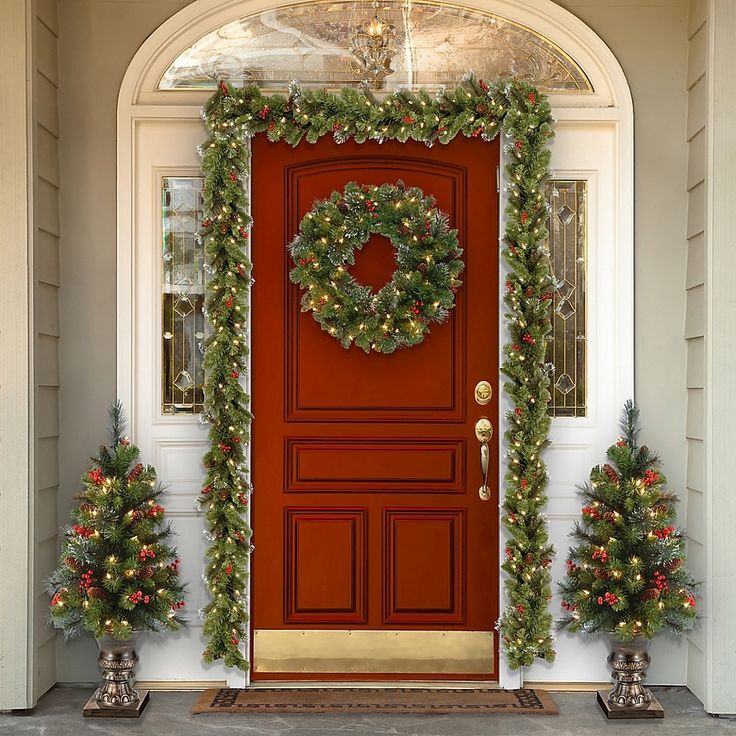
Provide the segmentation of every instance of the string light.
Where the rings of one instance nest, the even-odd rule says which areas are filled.
[[[363,134],[378,138],[407,132],[410,123],[393,122],[385,116],[386,107],[394,108],[394,99],[399,111],[398,121],[411,118],[412,131],[422,130],[428,142],[438,135],[446,142],[460,129],[466,136],[487,129],[495,131],[500,123],[507,121],[507,131],[536,131],[517,151],[513,172],[508,172],[520,181],[539,181],[544,173],[543,157],[538,157],[550,132],[551,117],[548,103],[534,88],[518,80],[500,82],[490,85],[469,76],[458,90],[440,94],[438,104],[403,93],[399,96],[389,96],[375,105],[367,96],[363,99],[365,114],[362,126]],[[276,138],[301,135],[312,126],[310,116],[320,109],[321,99],[308,92],[302,93],[297,86],[290,87],[289,109],[263,96],[255,98],[245,96],[222,82],[209,108],[211,125],[229,123],[229,127],[210,142],[212,149],[206,149],[203,164],[206,176],[222,167],[225,174],[235,165],[240,179],[247,175],[247,161],[240,140],[242,134],[250,136],[262,128],[263,121],[279,121],[279,126],[270,133]],[[544,343],[538,336],[543,333],[545,314],[535,325],[536,347],[525,349],[523,356],[505,361],[505,367],[510,373],[511,392],[517,406],[529,407],[526,415],[512,419],[513,431],[521,433],[522,447],[539,446],[540,437],[547,438],[546,409],[537,398],[548,384],[535,378],[534,400],[516,401],[516,392],[529,392],[531,373],[543,359]],[[363,346],[373,349],[400,334],[415,339],[424,333],[424,327],[404,305],[396,313],[396,322],[378,321],[379,335],[375,336],[353,304],[344,304],[337,300],[318,305],[319,296],[312,295],[306,304],[316,313],[325,313],[331,321],[327,325],[339,332],[334,315],[357,317],[340,336],[348,342],[359,339]],[[550,656],[552,639],[542,630],[546,625],[543,618],[524,628],[518,630],[516,614],[513,622],[504,615],[500,623],[501,639],[513,665],[530,664],[535,655]],[[532,201],[539,202],[539,189],[526,187],[530,200],[525,199],[523,187],[514,198],[518,211],[509,217],[507,235],[512,248],[508,251],[512,268],[526,269],[526,242],[518,242],[518,250],[512,244],[519,233],[528,240],[533,250],[537,247],[540,229],[537,205],[529,214],[522,211]],[[508,514],[508,525],[520,524],[520,534],[544,532],[544,521],[539,518],[540,493],[546,475],[542,463],[532,458],[538,479],[534,483],[534,491],[525,491],[521,500],[511,497],[511,503],[527,505],[518,515]],[[218,404],[219,416],[230,416],[233,411],[247,411],[246,397],[229,389],[227,396],[217,391],[208,394]],[[341,97],[330,98],[331,109],[325,119],[338,123],[334,134],[341,136],[356,128],[349,111],[341,108]],[[216,208],[222,206],[225,217],[218,222],[245,217],[241,193],[238,200],[229,200],[236,188],[228,187],[220,196],[229,198],[214,203]],[[243,353],[245,347],[227,329],[211,342],[207,350],[219,351]],[[226,657],[227,664],[243,666],[242,657],[225,642],[224,649],[207,653],[213,658]],[[234,472],[236,464],[231,456],[222,465],[220,455],[215,453],[218,465],[210,469],[210,478]],[[400,275],[402,287],[426,288],[429,277],[414,277],[405,271]],[[546,567],[536,571],[531,585],[536,596],[548,582]],[[445,318],[446,312],[437,300],[429,299],[423,315]],[[244,245],[236,239],[236,245],[228,241],[228,252],[223,251],[221,261],[228,265],[232,262],[232,249]],[[216,250],[220,236],[216,226],[206,232],[213,239],[207,248]],[[508,581],[514,590],[519,590],[520,570]],[[211,513],[227,507],[215,498],[207,503],[214,506]],[[417,247],[420,232],[411,232],[407,239]],[[320,274],[319,264],[312,264],[304,273]],[[223,154],[227,145],[235,150],[233,159]],[[524,296],[514,301],[516,311],[524,306]],[[519,457],[527,458],[531,454],[519,447]],[[534,265],[535,274],[547,267],[543,261],[540,266]],[[392,298],[407,298],[393,289]],[[486,106],[488,113],[478,114],[481,104]],[[425,128],[425,120],[434,120],[433,126]],[[217,304],[217,291],[212,289],[213,301]],[[523,627],[529,613],[519,619]],[[451,112],[459,102],[461,109],[456,113]],[[534,606],[535,615],[541,615],[539,606]],[[445,101],[450,105],[439,115]],[[421,119],[417,119],[416,110],[421,110]],[[331,265],[327,276],[335,274]],[[396,211],[404,212],[403,203]]]

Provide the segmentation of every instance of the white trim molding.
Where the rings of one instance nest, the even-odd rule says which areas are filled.
[[[608,340],[613,344],[611,374],[607,390],[617,408],[634,393],[634,205],[633,106],[629,87],[619,62],[598,35],[575,16],[551,0],[465,0],[465,6],[496,14],[527,27],[550,40],[578,63],[593,84],[593,94],[550,94],[553,114],[567,129],[609,130],[605,145],[610,156],[610,195],[605,204],[612,223],[608,256],[615,276],[604,307],[614,315]],[[118,395],[129,409],[132,427],[136,426],[134,329],[136,297],[136,267],[148,258],[136,250],[147,237],[136,233],[136,223],[141,221],[135,211],[139,129],[151,121],[185,122],[198,119],[201,106],[212,92],[205,90],[158,90],[160,77],[174,59],[197,40],[218,27],[249,14],[273,7],[297,3],[274,0],[196,0],[166,21],[145,41],[129,65],[122,83],[118,103],[117,195],[117,375]],[[500,665],[500,685],[509,688],[520,687],[524,673],[509,670],[502,655]],[[531,674],[534,680],[562,681],[553,668],[545,670],[535,666]],[[576,424],[564,444],[588,447],[578,433],[586,428]],[[554,420],[553,433],[564,434],[574,420]],[[614,427],[618,409],[613,416],[598,417]],[[498,310],[503,340],[503,309]],[[502,412],[497,425],[503,433]],[[592,448],[602,454],[606,446]],[[586,168],[571,164],[570,170]],[[500,601],[504,600],[502,582]]]
[[[736,177],[736,105],[731,91],[736,52],[732,37],[736,29],[736,4],[731,0],[710,0],[708,14],[707,108],[706,211],[706,315],[705,334],[706,356],[705,401],[705,549],[706,559],[703,592],[704,603],[705,679],[705,710],[712,714],[736,714],[736,672],[731,657],[736,645],[736,628],[734,624],[734,575],[732,562],[734,549],[733,521],[736,516],[736,495],[733,490],[733,443],[736,436],[736,393],[733,389],[736,366],[733,349],[736,344],[736,299],[733,287],[733,274],[736,270],[736,250],[734,246],[734,192]]]
[[[3,119],[3,145],[0,156],[0,242],[3,262],[0,277],[0,447],[0,581],[0,710],[24,709],[34,706],[34,684],[33,619],[36,593],[33,572],[34,471],[33,360],[32,240],[33,222],[31,177],[33,172],[31,88],[32,46],[31,1],[3,0],[0,4],[0,103],[6,112]]]

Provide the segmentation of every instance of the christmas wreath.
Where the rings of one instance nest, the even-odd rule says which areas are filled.
[[[301,302],[302,311],[311,312],[316,322],[347,349],[353,343],[367,352],[391,353],[397,349],[421,343],[431,324],[445,321],[454,305],[454,295],[461,282],[457,279],[464,267],[456,231],[449,228],[447,215],[436,207],[435,199],[425,196],[420,188],[407,188],[401,180],[395,184],[361,185],[350,181],[341,192],[333,192],[329,199],[317,202],[301,221],[299,231],[290,246],[295,265],[290,274],[291,280],[305,289]],[[355,251],[363,247],[372,234],[383,235],[391,241],[395,249],[396,268],[390,281],[374,294],[372,287],[361,284],[348,271],[355,262]]]

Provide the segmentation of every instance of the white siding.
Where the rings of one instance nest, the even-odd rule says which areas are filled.
[[[705,279],[707,172],[707,97],[708,29],[706,0],[690,0],[689,45],[687,82],[688,98],[688,213],[687,234],[688,242],[686,282],[687,298],[685,333],[688,349],[687,380],[686,384],[688,399],[686,435],[688,442],[687,494],[687,520],[689,562],[694,575],[703,581],[706,573],[704,547],[706,539],[705,490],[705,358],[706,324]],[[704,703],[706,695],[706,660],[703,628],[689,635],[688,660],[688,686]],[[702,615],[705,607],[700,605]]]
[[[731,562],[735,545],[732,521],[736,515],[736,495],[733,491],[733,442],[736,435],[736,408],[734,348],[736,344],[736,300],[732,280],[736,265],[736,251],[733,246],[734,197],[736,175],[736,103],[732,95],[733,71],[736,66],[736,45],[732,42],[736,31],[736,4],[731,0],[710,0],[708,23],[709,48],[708,83],[708,146],[706,244],[706,399],[704,403],[706,443],[705,532],[708,548],[704,596],[707,602],[704,636],[706,659],[706,682],[705,705],[707,711],[715,714],[736,713],[736,673],[730,655],[736,648],[736,629],[733,624],[735,574]]]
[[[35,466],[34,511],[34,569],[32,598],[34,602],[33,641],[33,691],[36,699],[56,682],[56,664],[54,632],[46,626],[48,599],[43,589],[43,581],[54,568],[57,556],[59,464],[59,350],[60,328],[59,314],[60,250],[58,81],[59,77],[57,0],[38,0],[35,6],[33,59],[34,99],[33,143],[34,165],[33,196],[34,213],[33,254],[34,268],[33,289],[34,311],[33,335],[34,349]]]

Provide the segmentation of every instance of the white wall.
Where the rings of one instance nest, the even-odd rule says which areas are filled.
[[[60,269],[64,286],[61,296],[61,322],[64,335],[60,359],[63,383],[60,410],[61,432],[61,491],[59,499],[59,519],[65,519],[90,455],[100,443],[107,440],[107,411],[116,391],[115,239],[116,223],[115,163],[116,147],[116,109],[118,92],[125,70],[140,44],[164,20],[187,4],[189,0],[65,0],[60,4],[61,126],[62,133],[61,166],[62,179],[75,183],[61,192],[61,208],[64,227],[64,252]],[[88,638],[65,644],[59,637],[57,678],[62,682],[96,681],[96,643]]]
[[[686,347],[684,343],[686,246],[686,198],[683,189],[687,169],[686,124],[686,99],[688,0],[556,0],[595,30],[620,61],[632,91],[635,120],[635,370],[636,398],[640,406],[645,441],[660,452],[671,490],[681,496],[680,523],[686,523]],[[686,682],[687,645],[666,635],[654,641],[649,679],[650,683],[681,684]],[[602,646],[591,649],[591,656],[599,656],[606,649]]]

